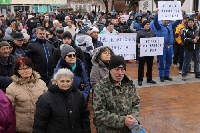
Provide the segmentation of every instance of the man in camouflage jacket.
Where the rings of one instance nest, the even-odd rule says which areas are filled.
[[[126,65],[126,64],[123,57],[121,56],[115,56],[111,58],[109,66],[109,75],[107,76],[98,83],[96,85],[94,88],[93,97],[93,105],[98,133],[131,133],[130,129],[128,127],[130,126],[136,121],[139,114],[140,106],[140,99],[138,95],[137,91],[133,82],[130,78],[125,75]]]

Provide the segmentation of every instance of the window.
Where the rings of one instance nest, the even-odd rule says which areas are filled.
[[[125,0],[125,5],[129,5],[130,3],[130,1],[129,0]]]

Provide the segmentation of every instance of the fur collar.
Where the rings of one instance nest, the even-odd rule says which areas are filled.
[[[15,82],[16,84],[23,85],[27,83],[35,83],[41,78],[39,73],[38,73],[35,71],[34,70],[30,80],[28,82],[23,80],[23,79],[15,75],[14,75],[10,78],[14,81],[12,82]]]

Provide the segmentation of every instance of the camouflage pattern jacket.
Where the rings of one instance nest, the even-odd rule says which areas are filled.
[[[116,86],[112,80],[110,80],[110,76],[107,76],[98,83],[96,85],[94,88],[93,99],[93,106],[95,115],[97,130],[98,128],[98,133],[131,133],[130,129],[124,125],[126,115],[132,115],[136,120],[139,114],[140,106],[140,99],[138,95],[137,91],[133,82],[130,78],[125,75],[122,81],[120,86]]]

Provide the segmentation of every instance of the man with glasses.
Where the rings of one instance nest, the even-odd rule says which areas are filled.
[[[158,61],[159,65],[158,66],[160,81],[163,82],[166,80],[172,81],[172,78],[170,78],[170,67],[172,63],[173,49],[174,38],[173,34],[173,30],[180,22],[180,20],[177,20],[171,23],[170,24],[168,20],[162,20],[162,23],[159,23],[158,20],[158,10],[159,12],[158,8],[154,17],[154,25],[156,29],[158,38],[159,37],[164,37],[164,42],[163,55],[159,55],[158,57]]]
[[[26,55],[33,61],[34,65],[34,70],[38,72],[41,76],[41,79],[48,85],[49,82],[53,73],[52,60],[53,60],[52,56],[53,52],[53,45],[47,40],[46,39],[46,31],[44,27],[37,27],[36,30],[36,38],[31,41],[27,46],[26,50]]]
[[[10,78],[14,73],[13,69],[14,67],[14,63],[15,63],[13,58],[10,54],[10,50],[9,49],[10,45],[7,41],[4,41],[0,42],[0,88],[4,93],[6,92],[6,88],[10,85],[11,82],[12,84],[12,79]]]

